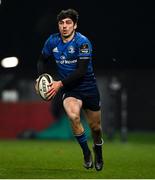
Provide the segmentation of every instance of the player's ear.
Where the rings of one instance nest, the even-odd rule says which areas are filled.
[[[75,23],[74,26],[74,30],[77,29],[77,23]]]

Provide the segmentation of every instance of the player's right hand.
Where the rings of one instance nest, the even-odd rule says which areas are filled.
[[[50,83],[49,86],[50,87],[48,92],[46,93],[48,98],[49,99],[50,99],[55,96],[61,87],[63,87],[62,81],[54,81]]]

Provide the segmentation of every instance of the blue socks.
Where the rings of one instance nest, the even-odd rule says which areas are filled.
[[[86,155],[90,154],[90,152],[87,142],[87,138],[85,132],[83,132],[83,133],[79,135],[75,135],[75,136],[81,147],[83,151],[83,154]]]

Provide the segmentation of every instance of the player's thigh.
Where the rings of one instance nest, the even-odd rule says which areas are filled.
[[[74,97],[68,97],[63,100],[63,105],[66,112],[69,117],[71,118],[75,116],[80,116],[81,106],[82,108],[82,102],[81,100]]]
[[[100,110],[96,111],[88,110],[90,109],[85,109],[84,112],[86,119],[91,127],[93,128],[94,127],[99,127],[101,124],[101,111]]]

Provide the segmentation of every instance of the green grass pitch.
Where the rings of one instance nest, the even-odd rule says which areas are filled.
[[[105,166],[102,171],[98,172],[95,169],[89,170],[84,169],[82,165],[83,161],[81,149],[75,140],[71,141],[41,140],[0,140],[0,178],[3,179],[57,179],[114,179],[147,179],[155,179],[155,134],[147,133],[145,134],[141,133],[137,134],[129,135],[128,142],[124,143],[120,142],[119,138],[117,138],[112,142],[105,140],[104,149],[104,156]],[[90,148],[93,142],[89,141]]]

